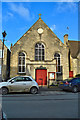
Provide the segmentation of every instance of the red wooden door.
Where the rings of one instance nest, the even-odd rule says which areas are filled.
[[[69,78],[72,78],[73,76],[73,71],[69,71]]]
[[[36,81],[38,84],[39,85],[47,85],[47,70],[45,69],[37,69],[36,72]]]

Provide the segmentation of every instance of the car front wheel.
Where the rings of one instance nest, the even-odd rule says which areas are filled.
[[[75,86],[72,88],[72,92],[76,93],[77,91],[78,93],[78,89],[77,86]]]
[[[32,87],[30,91],[31,94],[36,94],[38,91],[39,90],[35,87]]]
[[[2,95],[6,95],[8,93],[8,89],[6,88],[2,88]]]

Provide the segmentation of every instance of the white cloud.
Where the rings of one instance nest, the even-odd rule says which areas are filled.
[[[79,2],[79,0],[58,0],[58,2]]]
[[[13,17],[14,16],[11,12],[7,12],[7,14],[8,16]]]
[[[24,7],[23,4],[19,3],[18,4],[14,3],[10,3],[9,6],[10,6],[10,10],[11,10],[16,13],[28,20],[30,20],[30,14],[29,9]]]
[[[4,19],[6,21],[10,20],[9,19],[14,17],[13,13],[9,12],[7,12],[6,15],[2,15],[2,19]]]
[[[31,0],[1,0],[1,2],[31,2]],[[33,0],[33,2],[34,2],[34,1]]]
[[[67,3],[66,0],[64,0],[64,2],[59,2],[59,3],[57,3],[58,4],[57,10],[58,12],[64,12],[66,11],[69,10],[69,11],[74,12],[76,11],[77,8],[77,4],[75,2],[73,2],[74,0],[67,0]],[[66,4],[64,2],[66,2]],[[60,1],[63,1],[63,0]]]
[[[56,29],[56,25],[53,25],[49,28],[53,31]]]
[[[4,2],[79,2],[79,0],[1,0]]]
[[[79,0],[60,0],[63,2],[79,2]]]

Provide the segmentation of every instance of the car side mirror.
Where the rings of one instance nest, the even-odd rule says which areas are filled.
[[[14,80],[12,80],[11,83],[14,83]]]

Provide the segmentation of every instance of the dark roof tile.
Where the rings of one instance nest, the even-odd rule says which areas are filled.
[[[80,51],[80,41],[72,41],[68,40],[69,44],[69,48],[70,48],[71,55],[73,58],[77,58],[77,56]]]

